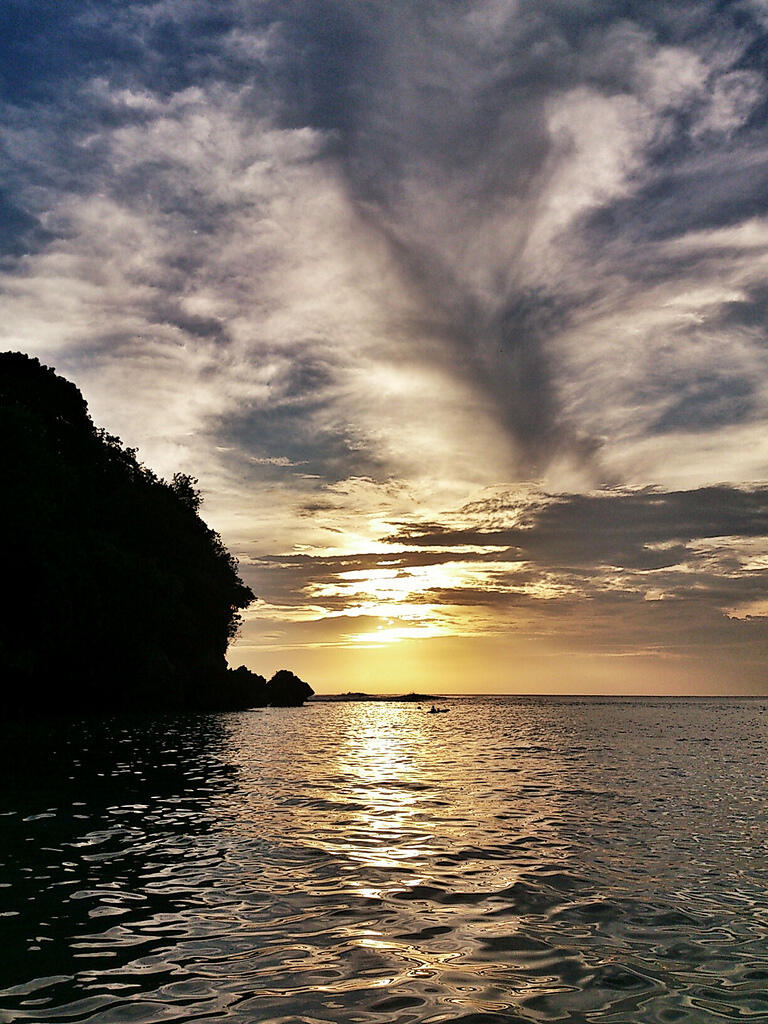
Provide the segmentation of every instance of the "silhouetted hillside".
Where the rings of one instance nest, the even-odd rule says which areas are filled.
[[[0,353],[0,470],[2,482],[3,587],[7,600],[0,622],[0,682],[4,710],[119,709],[142,707],[193,707],[248,706],[250,681],[226,672],[225,651],[238,626],[240,612],[254,597],[238,575],[236,561],[198,515],[200,500],[193,478],[177,474],[169,484],[138,462],[133,451],[93,424],[78,388],[35,360],[19,353]]]

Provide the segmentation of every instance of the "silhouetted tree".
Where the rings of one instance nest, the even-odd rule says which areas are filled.
[[[227,705],[233,709],[243,709],[267,706],[268,701],[266,691],[267,683],[264,676],[252,672],[243,665],[237,668],[228,670],[225,682]]]
[[[135,450],[124,447],[119,439],[93,426],[83,397],[75,385],[21,352],[0,354],[0,477],[3,487],[1,519],[5,612],[0,618],[0,683],[5,708],[51,708],[208,707],[227,704],[225,652],[254,593],[238,576],[237,565],[218,535],[199,518],[200,496],[195,478],[177,473],[169,485],[137,461]]]

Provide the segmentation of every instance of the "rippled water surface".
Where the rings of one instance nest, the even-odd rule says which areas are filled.
[[[506,699],[451,699],[448,714],[434,716],[412,704],[325,704],[231,715],[4,728],[0,737],[0,1021],[63,1022],[409,1022],[578,1021],[603,1022],[768,1021],[768,702]]]

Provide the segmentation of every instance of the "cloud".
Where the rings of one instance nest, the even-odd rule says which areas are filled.
[[[647,626],[674,606],[682,621],[703,594],[706,628],[759,607],[755,573],[740,562],[749,542],[765,538],[760,481],[768,477],[768,377],[766,323],[768,263],[765,9],[762,3],[587,3],[582,0],[365,3],[329,0],[290,4],[213,0],[44,4],[33,18],[27,5],[8,0],[0,16],[0,157],[5,175],[0,210],[4,346],[35,353],[82,386],[95,420],[126,439],[160,473],[189,470],[203,482],[208,516],[238,553],[265,606],[296,616],[351,615],[389,621],[383,608],[472,634],[557,618],[595,631],[569,602],[583,600],[613,624],[628,605]]]
[[[617,558],[651,544],[688,543],[700,539],[768,536],[768,486],[763,485],[747,489],[721,485],[688,491],[666,492],[648,488],[641,491],[613,491],[573,495],[544,495],[525,504],[517,496],[474,503],[467,508],[468,517],[475,519],[486,517],[489,525],[463,529],[443,525],[405,526],[388,539],[415,547],[432,546],[498,546],[513,547],[534,557],[545,550],[549,559],[570,561],[576,564],[593,564],[598,560],[614,559],[612,564],[623,564]],[[513,525],[500,528],[496,524],[510,519]]]
[[[383,549],[343,556],[290,555],[259,558],[251,566],[266,602],[251,613],[246,642],[268,649],[299,643],[308,622],[340,648],[355,650],[360,643],[385,645],[408,636],[466,639],[482,645],[506,636],[519,644],[546,644],[554,651],[674,658],[681,674],[709,659],[711,669],[735,658],[753,676],[768,649],[768,602],[765,597],[768,574],[768,487],[742,488],[722,485],[689,491],[621,490],[583,494],[500,494],[468,504],[436,522],[401,524]],[[269,625],[279,619],[284,626],[272,639]]]
[[[414,474],[406,443],[381,409],[366,417],[375,390],[366,381],[388,379],[399,418],[415,418],[428,391],[441,433],[428,448],[460,447],[462,408],[488,423],[477,443],[499,471],[539,471],[569,461],[604,479],[624,470],[594,415],[601,415],[621,448],[644,431],[708,430],[764,415],[764,402],[749,383],[761,346],[760,331],[731,330],[725,344],[717,306],[746,296],[731,259],[711,260],[712,296],[692,291],[684,268],[648,235],[653,229],[675,232],[669,201],[684,186],[689,203],[701,195],[698,224],[713,218],[709,181],[690,186],[721,153],[737,175],[761,137],[748,121],[764,97],[763,76],[746,62],[759,25],[726,23],[706,3],[695,13],[661,4],[639,16],[617,4],[609,14],[586,5],[473,3],[462,11],[440,4],[366,5],[310,3],[295,7],[196,2],[95,9],[82,5],[45,16],[81,57],[65,76],[65,46],[53,46],[33,91],[14,79],[2,140],[12,174],[17,237],[29,242],[29,256],[11,269],[5,286],[13,303],[11,344],[63,353],[66,366],[80,368],[99,345],[114,357],[136,352],[136,339],[151,337],[146,391],[179,346],[189,351],[194,387],[210,394],[197,418],[221,406],[220,432],[283,439],[293,450],[256,456],[297,459],[318,419],[317,470],[342,478],[357,458],[372,475]],[[637,339],[623,354],[623,392],[608,360],[595,373],[604,348],[616,353],[618,339]],[[41,46],[41,27],[21,19],[25,47]],[[257,361],[271,378],[269,412],[255,378]],[[713,337],[732,369],[722,373],[702,336]],[[645,245],[635,231],[632,209],[642,210]],[[425,379],[418,394],[399,369]],[[693,381],[681,403],[675,377]],[[664,201],[654,207],[653,192],[663,181]],[[660,353],[667,366],[649,380]],[[711,330],[692,329],[704,313]],[[730,223],[739,222],[730,190]]]

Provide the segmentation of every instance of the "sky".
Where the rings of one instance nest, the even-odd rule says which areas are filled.
[[[767,693],[768,668],[768,0],[519,0],[4,0],[0,8],[0,347],[34,355],[80,386],[95,422],[117,435],[160,475],[191,472],[203,488],[205,520],[220,532],[256,595],[229,659],[267,675],[289,666],[321,692]]]

